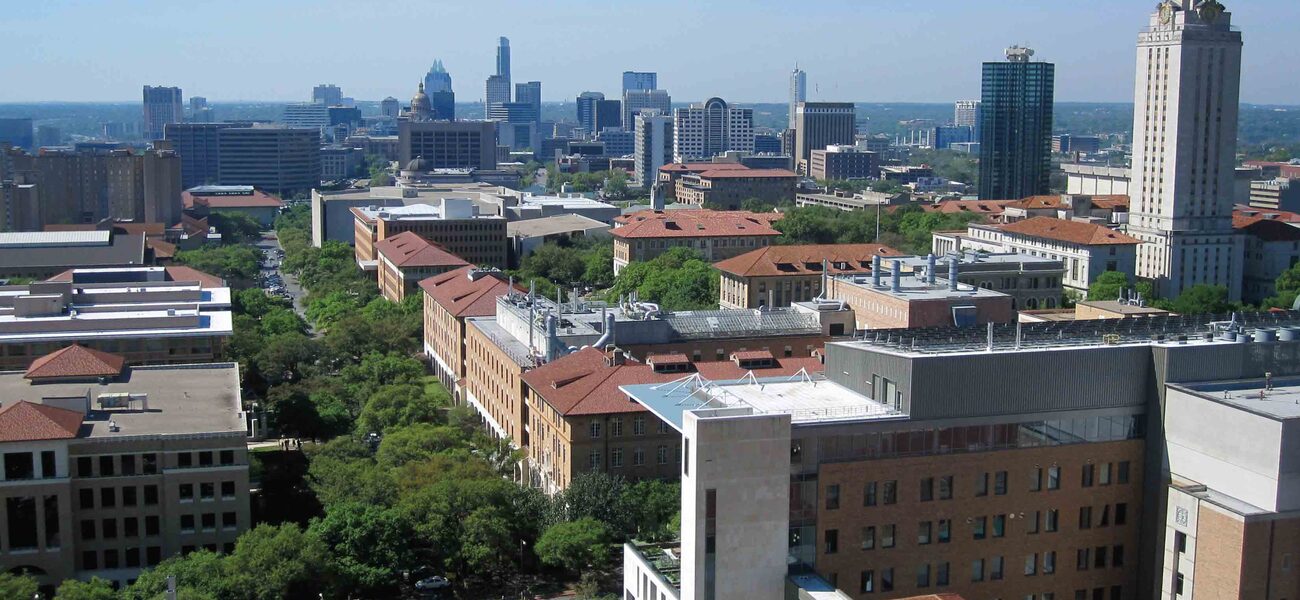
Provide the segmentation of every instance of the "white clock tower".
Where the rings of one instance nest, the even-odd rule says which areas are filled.
[[[1240,299],[1243,273],[1243,239],[1233,233],[1232,214],[1242,40],[1240,32],[1231,27],[1231,16],[1217,0],[1165,0],[1151,17],[1149,27],[1138,36],[1133,136],[1129,233],[1146,242],[1138,247],[1137,276],[1153,280],[1160,295],[1173,298],[1186,288],[1197,284],[1226,285],[1231,300]]]

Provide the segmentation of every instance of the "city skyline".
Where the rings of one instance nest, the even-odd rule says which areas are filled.
[[[898,3],[892,11],[831,1],[797,20],[755,6],[739,27],[714,32],[716,59],[728,63],[727,78],[697,67],[691,47],[692,29],[666,26],[683,15],[699,23],[734,15],[734,7],[685,5],[672,10],[642,12],[635,28],[617,19],[627,8],[564,3],[535,15],[512,2],[496,6],[405,6],[388,39],[393,40],[384,60],[347,44],[319,44],[336,32],[341,40],[353,33],[333,10],[300,11],[295,3],[257,7],[263,18],[234,27],[214,26],[199,37],[178,22],[220,23],[239,8],[205,16],[206,7],[183,8],[146,2],[127,12],[119,6],[24,5],[14,8],[11,59],[0,63],[0,77],[25,84],[0,88],[0,102],[130,101],[145,83],[173,85],[217,101],[308,101],[312,87],[322,81],[336,81],[346,95],[363,101],[409,95],[407,80],[426,72],[434,58],[443,60],[466,101],[482,98],[481,83],[495,68],[496,38],[511,37],[516,69],[546,83],[548,101],[572,101],[582,90],[617,91],[623,70],[657,71],[663,88],[682,101],[700,101],[715,95],[739,102],[785,102],[788,74],[795,62],[809,74],[809,101],[944,102],[975,96],[979,88],[979,62],[996,59],[1008,44],[1028,44],[1058,67],[1058,101],[1129,102],[1133,83],[1132,47],[1148,5],[1117,0],[1101,0],[1088,4],[1066,3],[1036,8],[1031,14],[1013,6]],[[1300,49],[1288,47],[1288,24],[1300,16],[1300,7],[1271,0],[1228,7],[1253,49],[1243,59],[1242,102],[1266,104],[1293,104],[1300,84],[1275,76],[1271,66],[1300,58]],[[612,51],[569,56],[564,69],[557,69],[546,23],[580,21],[590,43],[609,47]],[[872,35],[856,48],[816,43],[833,27],[868,14],[873,19]],[[470,24],[440,33],[436,46],[413,34],[432,18]],[[97,26],[108,19],[131,27],[152,44],[122,44],[117,34]],[[915,30],[950,33],[918,44]],[[287,31],[275,27],[291,16],[300,26]],[[783,36],[754,35],[778,27],[786,28]],[[653,40],[634,35],[637,30],[660,32]],[[76,46],[56,43],[68,37],[84,41]]]

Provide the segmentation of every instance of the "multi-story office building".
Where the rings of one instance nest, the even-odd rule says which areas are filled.
[[[321,160],[321,180],[326,181],[336,181],[364,175],[365,153],[363,148],[344,145],[334,144],[320,148]]]
[[[635,131],[626,131],[619,129],[605,129],[597,134],[594,141],[603,144],[605,157],[621,157],[635,155]]]
[[[647,110],[639,113],[635,118],[635,138],[634,157],[635,163],[634,178],[644,190],[651,190],[657,181],[659,169],[672,160],[673,150],[673,118],[653,110]]]
[[[380,115],[387,117],[394,118],[399,116],[401,110],[400,103],[397,99],[391,96],[388,96],[381,101]]]
[[[599,131],[596,121],[597,109],[597,103],[605,99],[604,93],[599,92],[587,91],[581,93],[576,100],[576,117],[578,124],[586,130],[589,134],[593,134]]]
[[[164,127],[170,123],[179,123],[183,121],[184,114],[183,109],[182,92],[179,87],[165,87],[143,86],[143,111],[144,133],[146,140],[154,140],[163,139]]]
[[[50,125],[41,125],[36,128],[35,136],[35,143],[37,148],[61,146],[63,140],[63,131],[57,127]]]
[[[964,101],[957,101],[954,105],[954,114],[953,125],[960,127],[970,127],[975,130],[979,126],[980,102],[972,100],[966,100]]]
[[[496,53],[496,75],[503,77],[508,85],[511,80],[511,61],[510,46],[508,38],[504,37],[499,37],[499,41]]]
[[[381,295],[393,302],[400,302],[417,289],[419,282],[432,276],[468,266],[464,260],[438,247],[411,231],[405,231],[375,243],[377,262],[377,279]]]
[[[815,149],[810,152],[807,175],[813,179],[826,180],[872,179],[879,177],[880,161],[877,153],[873,152],[858,151],[854,146],[838,145],[831,145],[821,149]]]
[[[36,156],[18,154],[10,155],[15,172],[23,173],[26,181],[34,184],[39,203],[36,211],[27,211],[29,219],[34,218],[39,226],[70,223],[93,223],[106,219],[117,219],[174,224],[180,218],[181,161],[174,151],[168,150],[150,150],[137,155],[126,149],[103,152],[64,150],[47,150]]]
[[[757,154],[779,155],[783,153],[782,143],[779,136],[775,134],[765,133],[756,133],[754,137],[754,152]]]
[[[596,102],[595,108],[594,125],[595,129],[591,133],[596,134],[609,129],[616,129],[621,128],[623,115],[623,101],[616,99],[604,99]]]
[[[1067,598],[1289,597],[1298,585],[1287,558],[1296,536],[1295,474],[1284,447],[1294,442],[1294,335],[1278,341],[1276,334],[1300,323],[1300,313],[1267,315],[1197,315],[885,332],[868,340],[827,344],[824,378],[762,378],[733,383],[691,378],[679,385],[631,384],[620,389],[682,435],[682,540],[666,546],[624,546],[626,598],[784,598],[793,587],[804,597],[891,599],[936,592],[970,598]]]
[[[8,523],[0,551],[0,566],[34,574],[40,583],[53,587],[64,580],[98,577],[122,586],[165,559],[197,550],[231,553],[239,534],[251,528],[247,448],[247,417],[241,404],[238,368],[234,363],[127,367],[121,356],[77,346],[71,346],[39,358],[25,371],[0,372],[0,393],[7,399],[0,411],[0,452],[4,453],[3,498]]]
[[[251,123],[226,123],[179,123],[166,125],[164,129],[164,138],[180,158],[181,166],[181,187],[187,189],[201,185],[219,185],[219,151],[218,132],[222,129],[245,126],[251,126]]]
[[[121,355],[131,364],[210,362],[219,358],[226,339],[232,334],[229,287],[211,287],[198,280],[169,281],[166,270],[158,266],[120,269],[78,269],[57,281],[0,287],[0,369],[24,369],[37,358],[74,343]]]
[[[1086,294],[1091,283],[1105,271],[1132,273],[1142,240],[1102,225],[1043,216],[1036,216],[1004,225],[971,223],[965,233],[934,232],[932,245],[936,253],[973,251],[1022,253],[1061,261],[1065,268],[1063,286],[1081,294]],[[1022,308],[1053,308],[1026,303]]]
[[[283,195],[306,192],[320,185],[321,177],[320,154],[320,134],[318,129],[257,125],[258,126],[222,129],[217,132],[219,153],[218,180],[222,185],[243,185]]]
[[[707,160],[717,155],[730,151],[753,153],[753,110],[749,108],[739,108],[728,106],[724,100],[715,97],[703,102],[673,111],[674,161],[681,162]]]
[[[504,120],[503,105],[511,101],[511,91],[509,79],[500,75],[493,75],[488,77],[485,86],[485,117],[492,120]]]
[[[746,211],[721,211],[702,209],[664,211],[640,211],[619,217],[612,232],[614,239],[614,269],[616,274],[630,262],[650,260],[675,247],[688,247],[698,250],[709,262],[721,260],[772,244],[781,233],[770,226],[780,215],[773,213],[754,213]]]
[[[677,181],[674,194],[677,202],[725,210],[739,210],[743,202],[753,199],[774,204],[794,199],[798,177],[794,172],[783,169],[746,169],[727,169],[682,175]]]
[[[1272,179],[1251,181],[1250,186],[1249,206],[1257,209],[1289,211],[1293,212],[1300,211],[1300,180],[1280,177]]]
[[[1241,237],[1234,235],[1231,223],[1242,43],[1240,31],[1231,26],[1231,16],[1218,2],[1184,3],[1165,2],[1151,17],[1147,28],[1138,36],[1131,193],[1133,197],[1128,232],[1145,242],[1139,249],[1136,274],[1154,281],[1160,296],[1175,297],[1186,287],[1199,284],[1226,285],[1231,299],[1239,299],[1243,274]]]
[[[452,83],[452,79],[440,59],[435,59],[430,69],[426,74],[423,80],[426,92],[430,93],[444,91],[453,91]]]
[[[505,218],[494,214],[479,214],[478,209],[469,197],[457,198],[442,198],[438,205],[418,204],[390,207],[358,207],[351,210],[355,218],[355,251],[358,264],[367,271],[376,269],[378,257],[375,244],[403,232],[410,231],[472,264],[506,268],[508,261]]]
[[[535,116],[534,121],[540,125],[541,117],[541,112],[542,94],[540,81],[532,81],[528,82],[515,84],[515,96],[514,101],[518,103],[524,103],[530,105]]]
[[[855,140],[856,126],[855,122],[856,114],[854,104],[842,102],[801,102],[795,106],[795,152],[794,159],[800,173],[806,173],[812,150],[825,148],[830,145],[853,145]]]
[[[334,84],[321,84],[313,87],[312,98],[312,102],[329,107],[342,105],[342,95],[341,88]]]
[[[788,129],[796,129],[796,111],[798,104],[806,101],[806,84],[806,73],[796,66],[790,75],[789,86]]]
[[[1032,49],[1013,46],[1006,50],[1006,62],[984,62],[982,77],[982,99],[979,108],[980,171],[979,176],[979,198],[984,199],[1017,199],[1048,192],[1051,167],[1051,139],[1054,84],[1054,67],[1052,63],[1031,61]]]
[[[22,118],[0,118],[0,144],[8,144],[14,147],[30,151],[35,150],[33,123],[31,118],[24,117]]]
[[[1101,150],[1101,138],[1097,136],[1083,136],[1068,134],[1061,134],[1052,136],[1051,148],[1053,153],[1095,153]]]
[[[298,103],[285,105],[282,117],[280,122],[289,127],[322,129],[330,126],[330,117],[329,106],[319,103],[312,102],[310,103]]]
[[[419,170],[445,169],[468,169],[491,170],[497,167],[495,147],[495,125],[490,121],[421,121],[400,119],[398,123],[398,159],[400,165],[407,165],[415,159],[423,160],[427,168]]]
[[[667,91],[658,89],[633,89],[624,92],[622,106],[622,119],[621,124],[624,129],[630,129],[635,126],[634,117],[644,109],[656,109],[662,114],[671,114],[671,98]]]
[[[653,90],[658,89],[657,78],[657,73],[653,72],[646,72],[624,71],[622,75],[622,90],[624,93],[634,90]]]

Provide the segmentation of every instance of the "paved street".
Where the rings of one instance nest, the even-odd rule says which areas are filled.
[[[304,298],[305,292],[300,285],[295,275],[286,272],[281,269],[282,260],[267,253],[272,250],[283,250],[274,232],[265,232],[262,237],[255,245],[263,254],[261,269],[264,274],[278,274],[283,282],[284,291],[292,297],[293,309],[306,321]],[[310,329],[309,323],[309,335],[316,336],[315,332]],[[274,266],[268,266],[273,261]]]

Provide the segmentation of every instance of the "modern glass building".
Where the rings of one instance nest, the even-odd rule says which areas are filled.
[[[1003,62],[987,62],[983,64],[981,108],[979,114],[980,168],[979,199],[1017,199],[1047,193],[1049,189],[1050,160],[1055,64],[1031,61],[1033,50],[1013,46],[1006,51],[1007,60]]]

